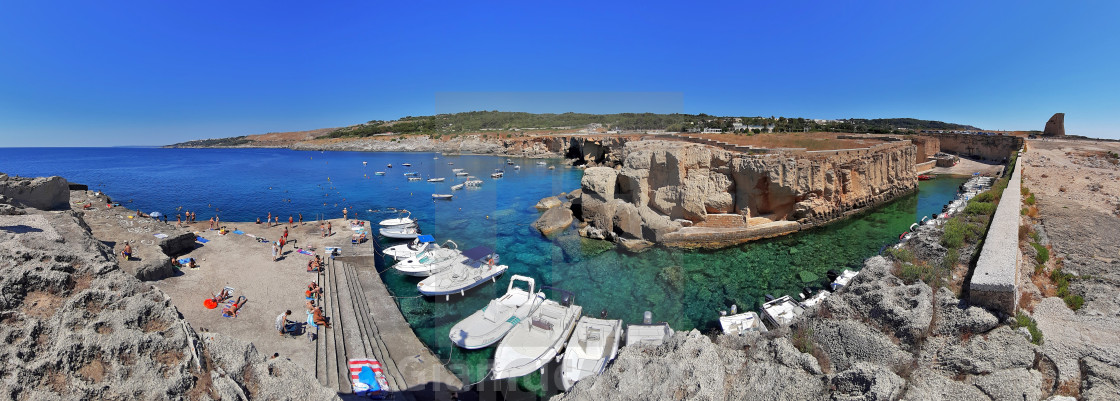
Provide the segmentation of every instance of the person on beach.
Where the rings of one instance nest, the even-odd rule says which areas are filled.
[[[168,222],[168,218],[166,214],[165,213],[162,217],[164,223],[166,224]]]
[[[298,216],[298,221],[299,225],[304,226],[303,219],[302,213],[299,213]]]
[[[320,307],[315,306],[312,312],[314,324],[327,328],[332,328],[329,322],[329,318],[325,317]]]
[[[280,255],[283,255],[283,249],[286,244],[286,239],[283,237],[281,237],[278,242]]]
[[[329,236],[333,235],[332,228],[332,224],[331,222],[327,222],[327,236]]]
[[[311,281],[305,294],[309,298],[313,296],[321,296],[323,292],[322,288],[315,282]]]
[[[214,229],[215,224],[214,217],[211,217],[209,220],[209,229],[212,230]]]
[[[188,266],[190,269],[194,269],[197,268],[196,260],[192,257],[193,258],[189,258]]]
[[[132,248],[130,244],[126,242],[123,249],[122,254],[124,257],[126,261],[131,260],[132,252]]]
[[[220,303],[230,298],[232,295],[229,290],[229,287],[227,287],[222,289],[219,294],[211,296],[216,303]]]
[[[344,216],[344,220],[348,219],[347,218],[347,215],[348,213],[346,208],[344,207],[342,211]]]
[[[279,242],[274,242],[272,245],[272,255],[274,262],[277,260],[279,251]]]
[[[247,298],[243,295],[238,297],[238,299],[228,307],[223,309],[223,314],[229,317],[236,317],[240,308],[243,307],[244,303],[247,302]]]
[[[286,240],[289,234],[289,232],[288,228],[285,228],[283,232],[282,237]]]
[[[287,319],[292,313],[289,309],[283,313],[277,316],[275,324],[276,329],[281,336],[293,332],[295,328],[295,324]]]
[[[292,215],[289,215],[289,226],[287,227],[291,228],[293,224],[293,220],[294,220]]]
[[[272,214],[273,213],[269,212],[266,221],[267,222],[269,227],[271,227],[272,221]]]
[[[181,214],[177,214],[177,225],[178,227],[182,227],[182,216]]]
[[[321,222],[319,229],[321,236],[321,237],[325,237],[326,235],[325,225],[322,223]]]
[[[220,217],[216,215],[214,218],[215,223],[216,227],[221,227],[220,224]]]
[[[256,222],[257,225],[260,225],[261,223],[261,219],[260,221],[259,217],[257,217]]]

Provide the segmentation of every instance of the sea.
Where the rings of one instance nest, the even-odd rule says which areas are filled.
[[[341,218],[343,207],[360,218],[377,221],[398,216],[396,210],[407,209],[418,219],[421,230],[441,243],[450,238],[462,249],[483,245],[494,248],[510,270],[495,283],[487,284],[450,299],[417,296],[416,279],[391,270],[391,257],[375,265],[416,334],[467,384],[485,379],[494,348],[466,352],[451,345],[448,334],[453,325],[506,291],[510,275],[531,276],[537,284],[568,290],[587,315],[621,319],[628,324],[641,322],[644,311],[652,312],[653,320],[667,322],[676,330],[699,330],[707,334],[718,329],[719,314],[735,305],[740,311],[757,310],[767,296],[797,295],[806,287],[824,287],[829,270],[859,269],[863,261],[898,241],[898,236],[923,217],[938,212],[951,200],[966,177],[941,177],[919,183],[919,191],[843,221],[782,237],[716,250],[687,250],[655,248],[636,254],[621,251],[609,242],[579,238],[574,228],[546,237],[530,226],[540,214],[533,206],[542,198],[578,189],[583,171],[563,165],[563,160],[511,158],[511,166],[505,157],[425,153],[300,151],[285,149],[187,149],[126,147],[122,148],[6,148],[0,151],[0,173],[23,176],[59,176],[104,192],[129,209],[174,215],[190,209],[203,221],[217,215],[224,222],[252,222],[271,213],[284,219],[301,214],[306,222],[322,217]],[[536,373],[516,381],[520,389],[541,394],[552,379]],[[481,187],[452,191],[450,187],[466,179],[453,174],[457,167],[485,181]],[[454,193],[453,200],[432,200],[433,193]],[[416,172],[424,180],[408,182],[405,172]],[[496,169],[504,170],[503,178],[489,178]],[[398,242],[380,238],[380,246],[390,246]],[[426,179],[443,177],[445,182],[431,183]]]

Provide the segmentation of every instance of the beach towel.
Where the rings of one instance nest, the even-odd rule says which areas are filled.
[[[197,237],[196,240],[201,243],[205,243],[209,242],[209,240],[202,237]]]
[[[153,235],[156,237],[161,239],[166,238],[170,235],[168,235],[163,233],[158,233]]]
[[[189,264],[190,258],[181,258],[177,260],[181,265],[185,265],[184,266]]]
[[[232,232],[235,234],[242,235],[246,234],[242,231],[240,230],[236,230]]]
[[[313,315],[310,311],[307,311],[307,315],[306,324],[311,327],[317,329],[320,327],[314,322]]]
[[[304,249],[300,249],[297,251],[301,254],[308,255],[314,255],[314,253],[310,251]]]
[[[381,364],[376,360],[371,358],[369,359],[351,359],[348,363],[351,375],[352,387],[356,395],[365,396],[376,399],[383,399],[388,393],[389,388],[387,380],[383,372]]]

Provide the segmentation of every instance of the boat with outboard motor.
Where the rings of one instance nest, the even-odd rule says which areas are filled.
[[[414,225],[418,222],[416,220],[411,218],[411,212],[407,210],[400,210],[399,217],[397,218],[383,220],[379,222],[379,225],[383,227],[394,227],[401,226]]]
[[[762,309],[763,315],[775,328],[789,325],[797,315],[804,313],[804,308],[790,297],[788,294],[779,298],[770,300],[762,305]],[[767,295],[768,299],[771,296]]]
[[[491,175],[492,178],[502,178],[504,174],[504,171],[500,169],[496,169]]]
[[[627,346],[634,345],[650,345],[654,346],[661,345],[671,337],[673,333],[672,329],[667,322],[652,323],[652,312],[645,310],[642,324],[632,324],[627,326],[625,334],[625,342]]]
[[[445,178],[441,177],[437,178],[431,178],[426,181],[428,182],[441,182],[445,181]]]
[[[451,200],[453,196],[452,194],[432,194],[432,198],[438,200]]]
[[[421,234],[420,231],[416,225],[406,225],[402,226],[383,227],[378,232],[384,237],[396,239],[415,239]]]
[[[582,307],[572,303],[572,296],[570,292],[559,290],[563,295],[560,302],[548,298],[531,316],[516,325],[499,343],[494,354],[494,360],[491,372],[491,379],[496,380],[527,375],[536,371],[552,360],[565,346],[582,312]]]
[[[603,372],[610,361],[614,359],[617,355],[622,334],[622,321],[601,319],[584,316],[579,319],[571,337],[568,341],[562,359],[561,383],[564,390],[570,390],[575,383],[584,378],[597,375]]]
[[[490,248],[485,246],[479,246],[462,252],[467,261],[454,264],[440,273],[436,273],[417,284],[418,291],[423,295],[432,296],[445,295],[445,300],[449,300],[451,294],[458,293],[464,296],[466,291],[484,283],[488,280],[496,281],[496,277],[508,269],[507,265],[498,264],[498,254]]]
[[[732,305],[731,310],[731,315],[726,315],[722,310],[719,319],[720,325],[724,334],[735,335],[741,335],[751,331],[760,332],[768,332],[768,330],[757,313],[752,311],[741,313],[737,313],[737,305]]]
[[[465,185],[464,183],[461,183],[451,186],[452,191],[453,190],[458,190],[462,189]]]
[[[435,246],[434,239],[431,235],[418,235],[415,240],[409,243],[392,246],[381,251],[386,255],[392,257],[398,261],[402,261],[412,257],[424,251],[430,247]]]
[[[529,277],[518,275],[512,275],[506,294],[499,298],[491,300],[485,307],[469,316],[453,326],[449,333],[449,338],[453,344],[465,349],[478,349],[487,347],[500,341],[506,334],[543,304],[546,298],[543,292],[535,291],[535,280]],[[527,289],[518,288],[515,284],[520,282],[526,285]]]
[[[467,261],[455,242],[451,240],[447,240],[441,245],[437,245],[433,244],[423,251],[396,264],[392,267],[405,275],[426,277],[443,271],[457,264],[463,263]]]

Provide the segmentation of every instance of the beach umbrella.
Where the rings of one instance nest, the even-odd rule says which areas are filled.
[[[159,211],[154,211],[149,214],[150,217],[154,218],[158,218],[162,216],[162,213],[158,212]]]

